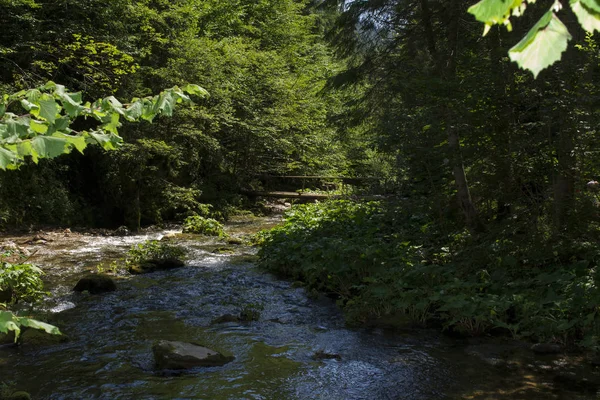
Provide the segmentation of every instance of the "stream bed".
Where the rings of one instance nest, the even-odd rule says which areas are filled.
[[[259,270],[252,261],[257,249],[242,245],[228,245],[215,239],[198,236],[177,235],[175,240],[190,251],[184,268],[141,275],[116,277],[117,291],[100,295],[71,292],[80,277],[123,256],[132,245],[148,239],[160,239],[177,231],[164,231],[123,237],[60,233],[52,233],[52,241],[28,246],[35,254],[31,260],[44,268],[46,285],[51,294],[43,305],[49,314],[48,321],[58,326],[68,339],[61,343],[49,345],[0,346],[0,380],[30,393],[33,399],[311,399],[343,400],[364,399],[597,399],[598,371],[580,355],[541,356],[532,354],[526,344],[499,338],[453,339],[434,331],[414,330],[393,333],[378,329],[350,329],[345,326],[343,316],[330,299],[308,297],[304,290]],[[155,371],[151,345],[161,339],[198,343],[236,358],[225,366],[199,369],[177,374]],[[235,237],[273,226],[277,219],[241,219],[228,224],[227,231]],[[239,314],[245,307],[260,311],[259,321],[211,323],[224,314]],[[22,245],[30,236],[2,238]],[[315,354],[329,354],[332,358],[326,359]]]

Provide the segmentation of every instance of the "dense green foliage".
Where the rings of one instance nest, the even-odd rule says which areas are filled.
[[[139,265],[149,261],[162,261],[167,260],[180,259],[184,257],[186,253],[185,249],[180,246],[169,243],[165,241],[147,240],[147,241],[133,245],[127,253],[125,261],[127,265]]]
[[[470,334],[489,332],[503,333],[540,340],[555,340],[567,343],[574,341],[589,348],[598,346],[600,321],[597,310],[600,299],[600,276],[596,272],[600,251],[593,243],[585,240],[574,243],[528,235],[524,232],[514,236],[496,232],[496,241],[489,236],[473,238],[466,232],[449,235],[437,231],[425,215],[413,214],[414,205],[409,202],[391,203],[355,203],[344,201],[332,201],[328,203],[298,206],[288,213],[282,226],[262,234],[261,265],[269,270],[304,282],[307,289],[321,291],[334,295],[353,323],[386,322],[397,327],[407,323],[442,325],[444,329]],[[518,228],[507,223],[504,228]]]
[[[4,292],[10,295],[10,300],[6,302],[12,304],[22,301],[32,303],[40,300],[47,293],[43,291],[43,281],[41,280],[42,270],[37,266],[30,264],[14,264],[3,261],[0,265],[0,292]]]
[[[204,235],[224,237],[226,236],[222,224],[216,220],[211,218],[205,218],[201,216],[191,216],[185,219],[183,227],[183,232],[186,233],[204,234]]]
[[[41,279],[42,271],[39,267],[28,263],[16,263],[8,262],[14,259],[22,260],[26,257],[18,250],[7,250],[2,253],[0,263],[0,332],[5,334],[13,330],[15,334],[15,342],[18,340],[22,327],[26,327],[43,330],[48,333],[53,334],[60,334],[59,329],[54,326],[31,318],[25,315],[21,315],[10,310],[19,302],[26,302],[32,305],[41,299],[47,294],[43,289],[44,285]]]
[[[215,1],[211,0],[159,1],[139,0],[133,1],[31,1],[0,1],[3,11],[0,22],[4,28],[0,40],[0,92],[12,92],[40,85],[51,79],[93,98],[140,98],[168,87],[194,81],[202,86],[212,95],[193,108],[177,111],[171,119],[156,119],[153,125],[124,123],[119,131],[127,144],[117,151],[105,153],[96,149],[47,162],[41,159],[32,182],[28,164],[15,173],[0,173],[0,185],[10,194],[0,199],[0,212],[7,226],[25,223],[50,223],[115,227],[125,224],[132,228],[198,214],[201,204],[212,203],[218,212],[242,205],[244,201],[238,194],[240,187],[251,188],[261,185],[255,176],[266,173],[332,173],[347,166],[341,145],[335,141],[337,130],[327,123],[328,112],[339,105],[338,97],[321,92],[328,77],[340,65],[333,61],[322,34],[327,19],[307,1]],[[36,205],[56,202],[55,197],[37,189],[48,186],[61,197],[62,208],[51,214]],[[89,130],[88,122],[83,121],[72,129],[79,131]]]

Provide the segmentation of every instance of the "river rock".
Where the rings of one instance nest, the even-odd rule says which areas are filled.
[[[234,245],[241,245],[245,242],[240,238],[234,237],[230,237],[226,239],[227,244]]]
[[[121,226],[112,232],[112,236],[127,236],[130,234],[130,230],[125,226]]]
[[[30,394],[24,391],[18,391],[14,392],[10,395],[6,397],[6,399],[15,400],[31,400],[31,398]]]
[[[47,346],[54,345],[66,342],[70,339],[65,335],[57,335],[46,333],[45,331],[37,329],[25,328],[19,337],[19,342],[24,345],[41,346]]]
[[[185,265],[184,261],[176,258],[169,258],[167,259],[157,259],[145,261],[144,263],[137,265],[133,265],[129,267],[129,272],[135,274],[149,273],[160,270],[165,270],[177,268],[182,267]]]
[[[212,324],[216,324],[234,322],[240,322],[240,317],[232,314],[225,314],[215,319],[210,323]]]
[[[206,367],[221,366],[232,361],[235,357],[225,356],[220,353],[205,347],[190,343],[161,340],[153,345],[153,351],[157,369],[170,369],[175,370],[188,369],[196,367]]]
[[[530,349],[535,353],[538,354],[557,354],[561,352],[562,352],[562,346],[559,345],[554,343],[537,343],[533,345],[532,345]]]
[[[80,279],[76,285],[72,290],[79,292],[87,291],[92,294],[97,294],[114,291],[116,290],[116,285],[114,281],[109,277],[104,275],[90,275]]]

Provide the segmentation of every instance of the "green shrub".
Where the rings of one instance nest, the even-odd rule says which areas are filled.
[[[188,233],[201,234],[211,236],[227,237],[224,231],[223,225],[215,219],[207,218],[195,215],[189,217],[184,221],[183,230],[184,233]]]
[[[4,293],[4,297],[11,297],[5,302],[14,304],[20,301],[24,301],[29,303],[33,303],[41,299],[46,293],[43,289],[44,286],[41,277],[43,273],[39,267],[31,264],[13,264],[3,261],[0,265],[0,292]]]
[[[137,244],[131,247],[126,256],[126,264],[143,264],[149,261],[156,261],[176,259],[181,259],[185,256],[186,252],[183,247],[171,244],[167,242],[152,240],[147,240],[147,241]]]

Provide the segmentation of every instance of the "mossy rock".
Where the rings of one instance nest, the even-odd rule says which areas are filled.
[[[159,340],[152,348],[154,355],[157,369],[166,369],[177,370],[188,369],[198,367],[208,367],[221,366],[232,361],[234,357],[224,355],[211,349],[193,343]]]
[[[8,400],[31,400],[31,398],[30,394],[24,391],[17,391],[6,397],[4,397]]]
[[[242,239],[235,237],[230,237],[226,239],[227,244],[234,245],[240,245],[244,244],[244,241]]]
[[[141,264],[137,265],[133,265],[129,267],[129,272],[133,274],[140,274],[149,273],[161,270],[166,270],[183,267],[185,264],[183,260],[175,258],[168,258],[166,259],[161,259],[149,260]]]
[[[46,346],[55,345],[66,342],[70,339],[65,335],[57,335],[49,334],[44,331],[37,329],[23,329],[19,338],[19,342],[24,345],[41,346]]]

